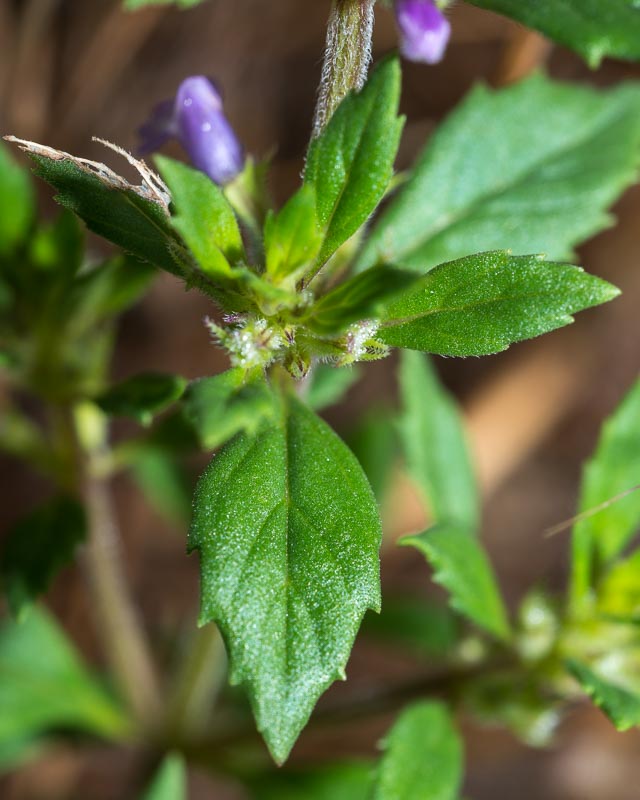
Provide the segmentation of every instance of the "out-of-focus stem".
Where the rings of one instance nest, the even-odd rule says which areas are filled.
[[[352,90],[359,90],[365,82],[371,60],[371,52],[374,16],[374,0],[334,0],[329,20],[324,64],[313,126],[313,138],[319,135],[344,97]]]

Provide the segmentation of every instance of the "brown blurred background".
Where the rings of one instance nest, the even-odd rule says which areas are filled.
[[[280,201],[296,186],[308,137],[320,69],[329,0],[211,0],[187,13],[164,7],[126,15],[115,0],[0,0],[0,129],[119,167],[90,137],[95,134],[129,148],[135,147],[135,131],[155,102],[171,96],[184,76],[200,73],[212,76],[223,87],[228,115],[250,152],[259,155],[275,152],[271,188]],[[592,451],[600,424],[635,379],[640,341],[637,308],[640,297],[640,189],[633,189],[617,206],[618,225],[581,249],[581,264],[622,287],[623,297],[602,308],[582,313],[575,325],[492,358],[438,361],[443,377],[465,408],[485,496],[484,536],[511,606],[534,584],[562,588],[568,562],[568,533],[545,539],[544,529],[574,513],[581,461]],[[617,734],[599,713],[586,707],[577,709],[562,726],[555,746],[543,751],[528,750],[507,733],[466,725],[468,752],[466,796],[479,800],[637,800],[640,796],[640,733]],[[478,80],[501,84],[545,61],[554,77],[603,85],[640,77],[640,69],[608,61],[594,74],[572,53],[546,45],[503,19],[459,3],[452,12],[453,42],[444,63],[434,68],[405,65],[403,109],[409,118],[399,166],[406,166],[436,124]],[[115,486],[131,581],[155,640],[163,645],[193,624],[198,593],[197,560],[184,556],[185,531],[173,529],[149,509],[126,479]],[[175,371],[191,378],[223,370],[225,358],[211,346],[200,318],[209,310],[207,301],[163,276],[145,301],[123,319],[114,370],[118,378],[144,370]],[[0,785],[0,798],[126,798],[141,773],[136,753],[96,747],[84,755],[65,747]],[[424,561],[415,551],[393,547],[396,535],[422,527],[425,519],[411,491],[399,477],[386,503],[387,539],[383,556],[383,588],[388,595],[410,588],[418,595],[430,592]],[[391,717],[303,736],[293,755],[294,762],[372,754]],[[332,693],[363,692],[423,670],[412,657],[385,655],[365,640],[358,643],[349,668],[349,682]],[[52,592],[52,604],[90,659],[103,663],[92,629],[82,577],[71,568]],[[372,396],[394,403],[393,363],[374,364],[343,406],[328,415],[337,429],[348,432]],[[0,460],[1,514],[3,529],[35,503],[44,488],[25,470]],[[191,798],[243,798],[240,790],[194,770]],[[377,56],[395,46],[396,37],[390,13],[379,10],[375,38]],[[53,213],[50,190],[40,185],[43,213]],[[92,238],[91,247],[101,252],[106,246]]]

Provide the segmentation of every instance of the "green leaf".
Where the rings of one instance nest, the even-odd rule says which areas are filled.
[[[162,176],[171,191],[173,208],[172,225],[185,241],[204,272],[212,278],[233,279],[233,273],[230,266],[243,262],[245,258],[239,226],[232,208],[220,188],[203,173],[177,161],[161,156],[156,156],[156,162]]]
[[[511,256],[503,251],[470,256],[438,267],[422,278],[415,287],[388,306],[377,338],[389,345],[445,355],[463,356],[491,354],[507,349],[510,344],[542,334],[572,322],[572,313],[612,300],[620,291],[604,281],[570,265],[549,263],[536,256]]]
[[[274,403],[274,399],[262,375],[247,375],[243,368],[234,368],[213,377],[200,379],[190,384],[183,400],[185,415],[197,432],[204,449],[215,449],[242,431],[251,435],[255,433],[264,421],[277,413]]]
[[[315,410],[319,411],[336,404],[341,401],[348,391],[362,376],[362,371],[355,365],[340,367],[324,364],[316,364],[313,369],[310,385],[306,397],[307,404]]]
[[[255,800],[370,800],[372,784],[372,769],[370,763],[346,762],[303,771],[279,772],[273,775],[261,776],[251,782],[252,796]]]
[[[17,524],[6,539],[0,565],[0,577],[12,614],[21,620],[38,596],[46,592],[57,573],[72,560],[78,545],[86,538],[86,522],[83,508],[71,497],[59,496],[36,510]]]
[[[318,261],[321,265],[365,222],[381,200],[391,179],[403,122],[397,115],[400,95],[401,73],[398,59],[394,57],[382,61],[360,93],[350,95],[341,103],[323,132],[310,145],[304,178],[305,182],[316,189],[319,220],[325,231],[324,241]]]
[[[187,800],[187,779],[185,765],[182,757],[177,754],[171,754],[164,759],[151,784],[142,796],[142,800]]]
[[[634,61],[640,60],[640,7],[635,0],[537,0],[533,3],[520,0],[467,0],[473,5],[505,15],[540,31],[549,37],[581,54],[592,67],[597,67],[605,56]]]
[[[321,335],[338,334],[354,322],[380,317],[390,299],[398,296],[420,280],[415,274],[388,267],[381,266],[349,279],[330,291],[316,302],[303,319],[304,324]]]
[[[277,282],[312,263],[318,255],[324,237],[319,226],[316,209],[316,198],[313,186],[307,184],[294,194],[278,214],[269,216],[265,225],[264,243],[267,273]]]
[[[0,255],[6,255],[25,239],[34,220],[35,206],[35,198],[28,172],[20,167],[11,157],[4,143],[0,142]]]
[[[437,702],[418,702],[405,709],[401,714],[384,741],[384,753],[372,796],[373,800],[457,800],[462,782],[462,744],[446,706]]]
[[[112,387],[97,398],[95,402],[106,413],[113,416],[128,416],[137,420],[145,426],[150,424],[155,416],[180,399],[184,392],[187,385],[187,380],[180,376],[155,373],[144,373],[130,378]]]
[[[510,248],[515,254],[546,253],[553,260],[572,260],[575,246],[610,225],[613,219],[605,212],[625,188],[635,183],[640,155],[640,89],[634,84],[605,92],[552,81],[540,74],[506,89],[492,90],[482,86],[475,89],[434,135],[416,164],[412,175],[387,208],[369,236],[357,263],[360,270],[382,262],[423,273],[436,265],[477,252]],[[515,1],[519,7],[533,9],[541,4]]]
[[[600,583],[598,587],[598,608],[603,613],[622,620],[640,622],[640,550],[636,550],[629,558],[623,560],[613,566]]]
[[[323,421],[291,395],[283,398],[280,418],[256,436],[240,434],[214,458],[196,488],[189,548],[200,550],[202,578],[201,623],[217,620],[229,649],[232,683],[246,683],[257,722],[276,761],[284,761],[319,697],[334,680],[343,676],[350,649],[366,608],[378,608],[380,600],[378,551],[381,539],[381,524],[373,495],[359,464],[344,444]]]
[[[413,546],[422,553],[434,569],[434,580],[449,592],[451,607],[499,639],[507,639],[509,635],[509,626],[506,613],[489,560],[474,534],[461,525],[444,523],[436,526],[421,534],[402,538],[399,543],[405,546]]]
[[[473,531],[478,527],[480,514],[478,492],[460,412],[453,400],[441,385],[429,360],[423,354],[405,351],[401,355],[399,378],[403,407],[400,423],[401,439],[410,475],[422,492],[436,520],[444,522],[457,522]]]
[[[592,699],[593,703],[601,709],[619,731],[623,731],[636,726],[640,725],[640,697],[621,687],[611,683],[600,677],[587,666],[575,660],[568,660],[567,668],[581,686],[584,692]]]
[[[34,737],[54,728],[71,728],[106,737],[117,739],[128,733],[129,724],[120,708],[106,693],[81,662],[75,650],[50,615],[41,609],[33,608],[23,623],[5,622],[0,628],[0,746]]]
[[[595,453],[584,469],[579,507],[580,512],[589,511],[614,498],[637,484],[640,473],[640,381],[638,381],[603,426]],[[599,572],[616,559],[636,532],[640,523],[640,491],[633,491],[627,496],[612,503],[596,513],[577,522],[573,534],[572,577],[572,598],[576,603],[588,592]]]

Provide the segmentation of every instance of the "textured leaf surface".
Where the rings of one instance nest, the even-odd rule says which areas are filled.
[[[635,0],[537,0],[533,3],[520,0],[467,0],[473,5],[505,15],[538,30],[560,43],[578,52],[595,68],[605,56],[636,61],[640,59],[640,7]]]
[[[167,408],[181,397],[188,382],[180,376],[155,373],[147,373],[134,376],[114,386],[97,398],[96,402],[106,413],[118,416],[130,416],[144,424],[150,424],[154,416]]]
[[[640,381],[638,381],[604,425],[596,450],[584,469],[579,507],[580,513],[594,508],[636,485],[640,479]],[[633,491],[627,496],[614,502],[607,507],[576,523],[573,535],[573,581],[572,594],[576,601],[586,593],[594,580],[596,572],[617,557],[638,529],[640,522],[640,491]]]
[[[246,684],[258,724],[277,762],[284,761],[320,695],[337,678],[342,677],[356,632],[366,608],[377,608],[380,602],[378,553],[381,537],[380,520],[372,492],[355,457],[327,425],[293,397],[283,398],[280,418],[256,436],[238,435],[215,457],[197,485],[189,547],[200,551],[202,578],[201,623],[215,620],[220,625],[230,653],[232,682]]]
[[[506,613],[491,565],[484,551],[472,532],[462,526],[444,523],[436,526],[419,535],[406,537],[400,540],[400,544],[416,547],[426,558],[434,569],[434,580],[449,592],[451,606],[478,625],[500,639],[506,639],[509,635],[509,626]]]
[[[86,522],[83,508],[72,498],[60,496],[39,508],[17,524],[6,539],[0,565],[0,576],[10,609],[15,617],[20,618],[38,596],[46,592],[57,573],[72,560],[76,549],[86,536]]]
[[[45,611],[34,608],[23,623],[4,623],[0,629],[0,744],[31,738],[50,729],[63,727],[75,728],[103,736],[117,738],[127,732],[127,722],[119,708],[84,667],[74,649],[51,617]]]
[[[553,260],[572,259],[574,246],[611,224],[611,218],[605,211],[636,178],[640,152],[640,88],[630,85],[605,92],[553,82],[539,74],[508,89],[495,91],[478,86],[438,130],[415,165],[414,172],[376,224],[358,261],[360,270],[380,262],[424,272],[438,264],[476,252],[507,248],[516,254],[544,253]],[[521,8],[533,9],[541,4],[513,1]]]
[[[435,372],[428,359],[420,353],[406,351],[401,354],[400,371],[400,382],[403,410],[400,422],[401,438],[409,472],[426,499],[436,520],[451,522],[456,521],[474,530],[479,522],[479,498],[460,414],[454,401],[441,385]]]
[[[391,179],[403,122],[397,115],[399,102],[401,77],[399,61],[395,58],[388,58],[378,66],[361,92],[349,95],[340,105],[321,135],[311,142],[304,177],[305,183],[312,185],[316,191],[319,221],[325,230],[325,237],[319,260],[322,264],[365,222],[381,200]]]
[[[428,273],[407,293],[395,300],[386,308],[382,327],[376,336],[388,345],[446,355],[486,355],[507,349],[511,343],[534,337],[572,322],[573,313],[607,301],[620,294],[617,289],[604,281],[570,265],[549,263],[538,257],[511,256],[503,251],[470,256],[441,266]]]
[[[606,715],[618,730],[622,731],[640,725],[640,697],[621,687],[608,682],[598,676],[595,672],[585,665],[575,660],[570,660],[567,664],[568,669],[580,684],[583,690]]]
[[[385,739],[384,745],[385,753],[381,762],[372,798],[376,800],[457,800],[462,778],[462,744],[446,706],[435,702],[420,702],[408,707],[400,716]]]
[[[35,208],[33,191],[28,173],[20,167],[11,157],[4,143],[0,142],[0,254],[6,254],[25,238],[32,223]]]
[[[173,754],[166,757],[153,779],[152,783],[143,795],[141,800],[187,800],[187,780],[185,766],[181,756]]]
[[[241,431],[251,434],[255,433],[265,419],[276,414],[273,397],[264,378],[248,378],[242,368],[235,368],[210,378],[204,378],[191,383],[183,400],[186,416],[197,432],[202,445],[207,449],[215,449]]]

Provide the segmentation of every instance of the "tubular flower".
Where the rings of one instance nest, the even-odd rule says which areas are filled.
[[[433,0],[395,0],[395,10],[396,20],[401,39],[400,49],[404,57],[411,61],[434,64],[440,61],[443,57],[450,37],[451,25]]]
[[[143,155],[158,149],[170,138],[178,139],[186,151],[194,167],[206,174],[217,184],[226,184],[242,171],[245,159],[243,149],[224,113],[221,96],[212,82],[204,76],[193,76],[185,79],[179,86],[175,99],[161,103],[154,109],[149,119],[139,130],[140,142],[139,153]]]

